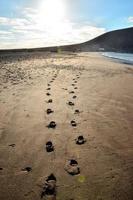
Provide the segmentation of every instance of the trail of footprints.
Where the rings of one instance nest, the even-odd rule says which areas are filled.
[[[54,174],[50,174],[45,181],[41,194],[41,198],[46,197],[50,197],[56,199],[57,188],[56,185],[56,178]],[[77,161],[73,159],[69,159],[71,160],[67,160],[65,165],[64,170],[69,174],[73,176],[76,175],[80,174],[80,168]],[[73,77],[73,83],[70,85],[74,88],[70,91],[69,92],[67,88],[61,88],[64,90],[68,91],[71,96],[72,94],[72,97],[73,101],[68,101],[67,104],[68,106],[73,108],[75,106],[75,102],[72,102],[77,98],[76,94],[76,90],[79,88],[75,85],[77,84],[77,80],[80,78],[81,72],[78,73],[74,79]],[[52,141],[47,141],[45,145],[45,149],[47,153],[50,153],[54,151],[55,150],[54,145]],[[47,96],[51,96],[51,92],[50,94],[52,84],[52,82],[53,84],[57,77],[57,73],[56,73],[51,80],[47,85],[49,87],[45,90],[49,92],[46,93]],[[86,139],[81,135],[79,135],[75,140],[75,144],[80,145],[84,144],[86,141]],[[56,129],[57,125],[55,121],[50,121],[48,125],[47,124],[47,128],[52,129]],[[28,173],[30,173],[32,170],[33,169],[29,166],[26,167],[21,169],[21,171]],[[47,108],[46,113],[48,115],[52,115],[54,112],[55,111],[50,108],[49,108],[50,106]],[[75,128],[77,127],[77,123],[75,120],[71,120],[69,125]],[[45,102],[49,105],[50,105],[53,103],[53,99],[51,98],[50,98]],[[79,109],[75,109],[74,112],[74,114],[78,114],[80,113]],[[12,147],[15,147],[15,144],[11,144],[8,146]],[[0,171],[3,171],[3,168],[0,167]]]
[[[48,196],[48,197],[51,196],[51,197],[56,199],[56,176],[55,178],[54,174],[50,174],[47,178],[44,184],[43,189],[41,194],[41,198]],[[71,160],[67,160],[65,165],[64,170],[69,174],[73,176],[76,175],[80,174],[80,168],[77,161],[73,159],[69,159]],[[76,99],[77,97],[75,93],[78,88],[76,85],[77,83],[77,81],[80,77],[81,73],[80,71],[78,75],[76,75],[76,78],[73,78],[73,83],[70,85],[74,88],[70,91],[69,90],[69,94],[72,95],[72,99]],[[55,149],[53,144],[52,141],[47,141],[45,147],[47,153],[53,152]],[[81,135],[80,135],[75,139],[75,143],[78,145],[81,145],[85,143],[86,141],[86,139]],[[55,121],[52,121],[46,126],[51,129],[55,129],[57,125]],[[57,74],[55,74],[51,81],[48,83],[48,87],[47,90],[51,90],[51,83],[53,83],[57,77]],[[75,120],[71,120],[69,124],[73,127],[77,127],[77,123]],[[49,115],[53,113],[54,111],[50,108],[49,107],[46,111],[46,114]],[[68,106],[73,107],[75,106],[75,103],[72,101],[68,101],[67,104]],[[47,100],[48,105],[49,104],[53,103],[53,99],[51,99]],[[80,113],[79,109],[75,109],[74,114],[78,114]],[[48,92],[46,95],[49,96],[52,94]],[[65,88],[62,88],[62,89],[67,91],[69,89]]]

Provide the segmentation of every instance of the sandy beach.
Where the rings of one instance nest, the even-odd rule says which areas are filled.
[[[0,200],[40,200],[41,196],[46,179],[52,172],[56,178],[56,195],[51,199],[61,200],[133,200],[133,95],[133,69],[131,65],[126,65],[104,57],[97,53],[43,53],[35,52],[33,53],[23,53],[14,55],[0,56]],[[76,175],[70,175],[65,168],[66,163],[72,159],[76,160],[81,171]],[[52,141],[55,149],[51,152],[47,152],[45,146],[48,141]],[[83,145],[78,145],[75,140],[79,136],[83,136],[86,141]],[[51,121],[55,122],[56,127],[52,128],[48,126]],[[44,196],[41,198],[51,200],[50,196]],[[47,109],[51,109],[52,112],[48,113]],[[72,121],[75,123],[74,127]]]

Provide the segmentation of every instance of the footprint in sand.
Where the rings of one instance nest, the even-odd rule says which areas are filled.
[[[75,114],[79,114],[80,112],[77,108],[75,111]]]
[[[51,88],[47,88],[47,90],[51,90]]]
[[[74,91],[70,91],[69,94],[74,94],[75,92]]]
[[[46,102],[48,103],[52,103],[53,101],[54,100],[50,99]]]
[[[53,121],[51,121],[47,127],[50,128],[55,129],[56,127],[56,123]]]
[[[75,127],[77,126],[77,123],[73,120],[72,119],[71,124],[74,128]]]
[[[11,144],[7,146],[14,147],[15,147],[15,144]]]
[[[30,167],[26,167],[20,170],[26,172],[31,172],[32,170],[32,168]]]
[[[43,187],[43,191],[41,193],[41,198],[46,197],[47,199],[47,196],[49,200],[55,200],[56,198],[56,176],[55,178],[54,174],[50,174],[52,175],[48,176],[45,182]]]
[[[78,162],[76,160],[72,159],[68,161],[67,161],[65,166],[65,170],[66,170],[68,174],[73,175],[73,176],[76,175],[80,174],[80,169],[78,165]]]
[[[47,111],[47,114],[50,114],[54,112],[52,109],[47,109],[46,113]]]
[[[54,147],[51,141],[48,141],[46,144],[46,150],[47,152],[51,152],[54,151]]]
[[[47,97],[48,96],[52,95],[50,93],[46,93]]]
[[[2,169],[4,168],[0,167],[0,171],[4,170]]]
[[[86,141],[86,139],[81,135],[79,136],[75,139],[76,143],[76,144],[81,145],[85,143]]]
[[[71,106],[74,106],[74,103],[70,101],[67,103],[67,104]]]
[[[75,94],[72,98],[74,99],[78,97],[76,96]]]
[[[75,88],[75,90],[79,88],[75,87],[74,90]]]

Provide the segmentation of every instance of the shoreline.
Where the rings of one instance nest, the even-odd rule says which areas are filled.
[[[117,62],[120,63],[131,65],[133,65],[133,61],[128,60],[120,58],[117,58],[110,55],[106,55],[106,53],[113,53],[111,52],[107,52],[103,53],[101,51],[101,55],[110,59],[112,59]],[[117,55],[118,52],[112,52],[114,53],[116,53]],[[125,54],[124,52],[123,54]],[[130,52],[129,54],[131,54]],[[126,54],[127,54],[127,53],[126,52]]]

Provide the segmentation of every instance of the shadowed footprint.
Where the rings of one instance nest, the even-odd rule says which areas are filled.
[[[53,121],[51,121],[47,127],[50,128],[51,128],[55,129],[56,127],[56,123]]]
[[[74,99],[78,97],[76,96],[75,94],[72,98]]]
[[[46,102],[48,103],[52,103],[53,101],[54,100],[50,99]]]
[[[73,106],[74,106],[74,103],[70,101],[69,100],[68,105]]]
[[[74,90],[75,88],[75,90],[79,88],[75,87]]]
[[[49,87],[52,85],[48,84],[46,85]]]
[[[74,159],[67,161],[67,162],[65,166],[65,170],[67,171],[68,174],[75,176],[73,175],[78,175],[80,173],[80,169],[78,165],[78,162],[75,160]]]
[[[2,169],[4,168],[0,167],[0,171],[4,170]]]
[[[48,96],[52,95],[50,93],[46,93],[47,97]]]
[[[48,175],[48,178],[47,178],[43,187],[43,190],[41,194],[41,198],[46,197],[48,196],[48,199],[51,200],[55,200],[56,198],[56,178],[52,173],[49,177]],[[50,196],[52,198],[49,199]]]
[[[75,127],[77,126],[77,123],[73,120],[72,119],[71,124],[74,128]]]
[[[80,112],[77,108],[75,111],[75,114],[81,113]]]
[[[46,112],[48,113],[46,114],[50,114],[54,112],[53,110],[49,109],[48,108]]]
[[[31,167],[26,167],[22,169],[21,170],[25,172],[29,172],[33,170],[32,169]]]
[[[64,90],[69,90],[66,88],[61,88]]]
[[[72,94],[76,93],[73,91],[68,92],[71,94]]]
[[[85,143],[86,141],[86,139],[81,135],[80,137],[79,135],[77,139],[75,139],[76,143],[76,144],[81,145]]]
[[[15,147],[15,144],[11,144],[8,146],[12,147]]]
[[[51,141],[48,141],[46,144],[46,150],[47,152],[51,152],[54,151],[54,147]]]
[[[47,88],[47,90],[51,90],[51,88]]]

